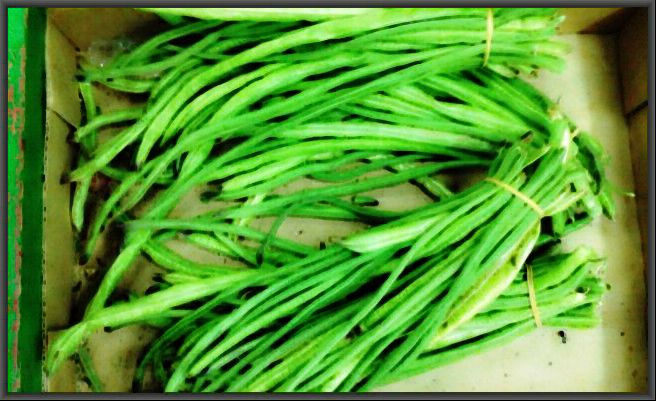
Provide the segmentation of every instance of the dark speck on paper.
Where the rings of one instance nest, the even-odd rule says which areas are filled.
[[[561,330],[557,333],[560,338],[561,336],[561,342],[564,344],[568,343],[567,342],[567,336],[565,331],[563,330]]]
[[[549,366],[552,366],[553,364],[550,360],[548,363]]]
[[[620,331],[620,336],[623,336],[621,337],[625,336],[625,332],[623,330],[621,333]]]

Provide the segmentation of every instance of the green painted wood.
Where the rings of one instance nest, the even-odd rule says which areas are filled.
[[[43,195],[42,189],[45,108],[44,77],[45,10],[38,8],[8,8],[8,209],[8,351],[8,392],[42,392],[42,353],[43,349],[42,314],[42,239]]]
[[[21,255],[21,243],[20,232],[22,224],[22,182],[20,178],[23,167],[23,157],[21,139],[24,123],[24,111],[25,95],[24,91],[25,27],[25,9],[19,8],[8,8],[8,154],[7,162],[8,182],[8,291],[8,335],[7,339],[8,359],[8,392],[20,390],[20,366],[18,358],[18,331],[20,327],[19,299],[21,290],[20,279]]]

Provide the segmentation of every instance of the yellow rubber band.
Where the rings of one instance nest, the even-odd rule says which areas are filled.
[[[483,64],[484,67],[487,66],[488,61],[490,56],[492,44],[492,40],[494,28],[493,13],[493,9],[489,7],[487,15],[487,22],[486,43],[486,47],[484,55]]]
[[[527,280],[529,300],[530,305],[535,322],[538,328],[542,327],[542,324],[536,298],[533,277],[533,273],[531,265],[526,265],[527,273]]]
[[[508,184],[492,177],[488,177],[484,180],[494,184],[506,190],[511,193],[515,196],[520,199],[535,211],[540,217],[544,216],[545,212],[537,203],[520,191]]]

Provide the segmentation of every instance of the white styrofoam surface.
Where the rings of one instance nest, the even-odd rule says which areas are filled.
[[[383,387],[380,391],[575,391],[641,392],[646,390],[647,382],[646,318],[644,269],[634,199],[616,196],[617,214],[615,221],[598,219],[584,229],[569,236],[565,245],[570,248],[578,244],[587,244],[608,258],[606,280],[612,287],[604,296],[601,315],[604,323],[599,327],[586,330],[567,330],[567,343],[563,344],[557,333],[558,328],[544,327],[506,345],[409,379]],[[627,123],[622,113],[614,37],[599,35],[567,35],[562,38],[573,46],[568,58],[566,71],[561,74],[542,72],[532,83],[553,99],[559,99],[561,110],[571,117],[581,129],[599,138],[611,157],[608,175],[611,181],[623,189],[634,190]]]

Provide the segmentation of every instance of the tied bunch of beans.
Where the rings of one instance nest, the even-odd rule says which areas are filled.
[[[561,238],[602,214],[612,218],[614,208],[604,170],[607,157],[599,144],[558,111],[557,106],[515,75],[544,69],[561,70],[566,47],[551,38],[561,19],[553,9],[155,9],[176,25],[100,67],[83,63],[80,88],[88,122],[75,132],[83,152],[69,179],[76,182],[72,219],[84,239],[83,258],[90,257],[103,230],[111,220],[120,220],[126,229],[122,247],[81,319],[49,346],[47,362],[50,372],[77,350],[91,332],[103,328],[145,323],[164,330],[142,358],[134,380],[141,384],[148,367],[167,391],[365,391],[508,341],[542,324],[588,328],[598,323],[597,308],[605,287],[602,282],[603,260],[587,247],[565,254],[559,247]],[[288,217],[295,217],[362,222],[363,228],[335,244],[317,249],[279,236],[276,232]],[[163,269],[154,292],[124,302],[105,305],[127,270],[142,252]],[[369,191],[411,182],[432,197],[433,203],[397,212],[380,208]],[[145,106],[96,115],[92,84],[148,96]],[[204,185],[201,201],[223,201],[222,206],[195,217],[172,219],[166,217],[191,189]],[[85,226],[84,219],[89,182],[96,173],[108,176],[118,183]],[[172,237],[234,260],[242,266],[203,264],[191,260],[166,245]],[[435,175],[442,172],[484,170],[487,177],[464,190],[453,190]],[[98,129],[117,123],[131,124],[98,146]],[[160,191],[137,219],[132,213],[154,187]],[[292,192],[279,189],[301,178],[318,184]],[[269,230],[254,229],[252,220],[274,218]]]

